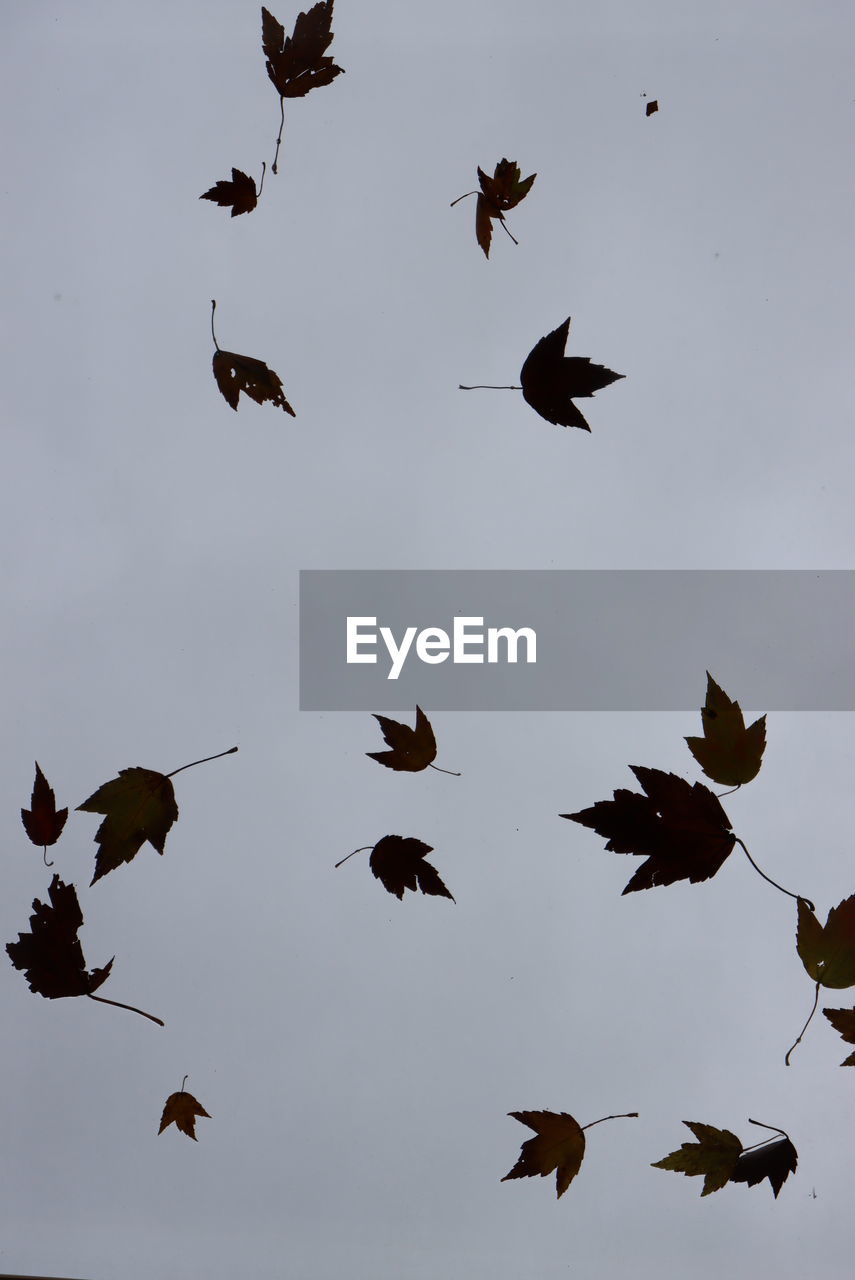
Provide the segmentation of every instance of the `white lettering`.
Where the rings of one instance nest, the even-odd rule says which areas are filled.
[[[416,652],[419,659],[426,663],[433,664],[441,663],[447,659],[450,647],[448,632],[438,628],[426,628],[419,633],[416,643]]]
[[[514,630],[508,627],[488,628],[487,639],[487,663],[496,663],[500,661],[498,650],[498,642],[500,638],[506,640],[506,661],[511,664],[516,664],[518,660],[517,656],[518,642],[521,636],[526,642],[526,663],[536,663],[536,633],[532,628],[524,627]]]
[[[359,653],[359,645],[376,645],[376,633],[366,634],[360,634],[360,625],[371,625],[376,626],[377,617],[357,616],[348,616],[346,624],[346,660],[348,664],[355,663],[377,663],[377,654]]]
[[[397,645],[391,629],[387,627],[381,627],[380,632],[392,660],[392,666],[386,679],[396,680],[399,676],[416,633],[416,627],[407,627],[401,645]]]
[[[467,632],[467,625],[483,625],[484,617],[456,617],[453,624],[454,636],[454,663],[483,663],[484,659],[483,654],[466,653],[466,645],[483,644],[483,631],[476,634]]]

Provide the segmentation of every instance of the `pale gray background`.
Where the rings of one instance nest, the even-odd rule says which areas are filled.
[[[333,51],[347,75],[289,107],[280,168],[254,214],[235,219],[197,196],[236,165],[258,176],[278,129],[278,99],[264,72],[257,3],[6,2],[2,10],[4,317],[2,408],[8,434],[2,520],[5,692],[2,941],[15,939],[51,877],[19,825],[38,758],[62,804],[76,805],[123,766],[166,770],[239,742],[241,752],[176,779],[181,816],[160,859],[150,848],[89,890],[97,817],[74,813],[54,859],[81,892],[87,962],[117,961],[104,994],[152,1009],[167,1028],[84,1000],[44,1001],[5,967],[0,1268],[116,1280],[249,1276],[306,1280],[556,1280],[560,1277],[845,1277],[851,1273],[852,1088],[841,1039],[820,1018],[786,1070],[782,1058],[808,1011],[813,988],[794,952],[795,905],[760,881],[737,850],[713,882],[619,896],[638,860],[606,854],[598,836],[557,818],[632,784],[629,762],[698,775],[681,736],[699,731],[697,714],[436,715],[441,763],[465,776],[393,775],[364,756],[383,745],[370,716],[297,712],[297,576],[299,568],[852,568],[852,9],[844,0],[615,3],[338,0]],[[853,890],[851,715],[774,714],[761,777],[724,805],[761,865],[826,910]],[[685,1138],[684,1118],[730,1127],[751,1141],[748,1115],[789,1129],[800,1152],[800,1171],[780,1192],[733,1186],[701,1201],[699,1181],[648,1168]],[[587,404],[591,436],[541,422],[516,393],[458,392],[458,382],[513,382],[532,344],[572,314],[570,348],[627,375]],[[500,1184],[528,1134],[507,1111],[565,1108],[584,1123],[616,1110],[643,1114],[594,1129],[580,1177],[557,1204],[553,1177]],[[370,875],[365,853],[333,872],[338,857],[391,831],[424,838],[457,901],[390,897]],[[474,240],[474,200],[447,207],[504,155],[539,177],[486,263]],[[209,300],[216,296],[219,344],[270,362],[298,414],[222,401],[210,372]],[[184,1076],[213,1118],[198,1121],[199,1143],[157,1128],[163,1102]]]

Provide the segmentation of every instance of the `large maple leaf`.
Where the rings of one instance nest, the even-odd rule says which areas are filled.
[[[21,809],[21,819],[29,839],[35,844],[42,847],[45,864],[51,866],[46,857],[46,848],[58,840],[66,823],[68,812],[68,808],[56,809],[55,795],[37,761],[35,767],[35,777],[31,800],[31,810]]]
[[[95,839],[99,846],[92,883],[124,863],[131,861],[146,840],[162,855],[167,834],[178,817],[178,809],[170,776],[138,766],[120,770],[119,776],[100,786],[77,810],[106,815],[96,833]]]
[[[500,1181],[540,1175],[545,1176],[555,1170],[557,1198],[563,1195],[580,1169],[585,1151],[585,1134],[573,1116],[563,1112],[542,1111],[520,1111],[507,1114],[535,1131],[536,1136],[522,1143],[520,1154],[515,1165]]]
[[[651,768],[630,766],[645,794],[617,789],[612,800],[602,801],[577,813],[560,815],[590,828],[607,838],[606,850],[618,853],[646,856],[646,860],[623,889],[624,894],[685,879],[695,883],[711,878],[720,869],[736,842],[729,819],[715,794],[701,783],[691,784],[674,774]]]
[[[743,1182],[752,1187],[768,1177],[776,1199],[785,1179],[797,1168],[797,1152],[788,1136],[780,1130],[776,1130],[781,1136],[745,1150],[740,1139],[730,1131],[703,1123],[685,1121],[698,1140],[694,1143],[686,1143],[659,1161],[653,1163],[652,1167],[683,1173],[688,1176],[704,1176],[704,1183],[701,1195],[705,1196],[721,1189],[729,1182]]]
[[[196,1141],[195,1125],[197,1117],[211,1118],[209,1114],[193,1095],[182,1089],[171,1094],[166,1100],[159,1125],[158,1134],[162,1133],[169,1125],[174,1123],[179,1130]]]
[[[434,867],[424,857],[434,849],[417,838],[406,838],[396,835],[386,835],[374,846],[370,856],[369,864],[374,876],[378,878],[387,890],[402,900],[405,889],[414,891],[418,888],[425,895],[444,896],[455,901]]]
[[[587,421],[573,402],[575,398],[585,398],[625,376],[593,362],[587,357],[566,357],[564,352],[571,321],[569,317],[562,325],[538,341],[524,362],[520,375],[524,399],[544,419],[556,425],[569,426],[591,431]]]
[[[268,75],[281,97],[303,97],[313,88],[326,85],[343,72],[325,52],[334,37],[331,28],[334,0],[321,0],[306,12],[299,13],[291,36],[286,36],[283,26],[266,8],[262,7],[262,40]]]
[[[410,726],[375,713],[374,718],[378,721],[385,741],[391,749],[387,751],[365,753],[371,758],[396,771],[422,771],[436,758],[437,746],[432,726],[421,708],[417,706],[415,727]]]
[[[751,781],[759,771],[765,746],[765,714],[746,728],[739,702],[731,700],[707,671],[708,682],[705,705],[701,712],[704,737],[686,737],[685,741],[705,774],[718,784],[726,786],[737,786]]]
[[[20,933],[17,942],[7,944],[6,950],[15,968],[24,971],[31,991],[50,999],[64,998],[84,995],[94,1000],[136,1012],[161,1026],[163,1021],[135,1007],[94,994],[110,975],[113,958],[103,967],[88,971],[77,932],[84,922],[74,884],[66,884],[55,873],[48,890],[49,903],[34,899],[29,933]]]

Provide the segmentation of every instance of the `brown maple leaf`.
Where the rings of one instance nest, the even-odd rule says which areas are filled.
[[[57,810],[54,792],[48,783],[37,762],[35,762],[35,779],[32,794],[30,810],[21,809],[21,819],[29,839],[35,844],[43,848],[43,857],[46,865],[53,865],[46,859],[46,848],[57,842],[67,820],[68,808]]]
[[[571,321],[569,317],[562,325],[538,341],[524,362],[520,375],[524,399],[542,418],[556,425],[571,426],[590,431],[588,423],[573,402],[575,398],[591,397],[597,391],[624,377],[601,365],[593,363],[588,357],[565,357],[564,352]]]
[[[197,1117],[211,1118],[209,1114],[193,1095],[182,1089],[171,1094],[166,1100],[160,1122],[158,1134],[162,1133],[173,1122],[179,1130],[196,1142],[195,1125]]]
[[[433,851],[432,847],[416,838],[406,838],[396,835],[387,835],[377,842],[371,853],[369,863],[371,870],[387,890],[401,900],[406,889],[415,891],[419,888],[424,895],[443,896],[455,901],[434,867],[425,860],[425,855]]]
[[[212,299],[211,327],[215,348],[212,364],[214,376],[219,390],[229,405],[236,411],[241,392],[260,405],[268,401],[296,418],[295,412],[285,397],[280,376],[262,361],[221,349],[217,343],[213,322],[216,301]]]
[[[846,1044],[855,1044],[855,1008],[849,1009],[841,1009],[823,1008],[823,1014],[839,1033]],[[855,1051],[843,1061],[842,1066],[855,1066]]]
[[[435,759],[437,748],[435,737],[430,723],[421,708],[417,706],[414,728],[378,714],[374,716],[380,726],[385,741],[392,750],[365,753],[388,768],[399,771],[419,771],[425,769]]]
[[[809,976],[818,984],[828,988],[841,989],[855,985],[855,894],[830,910],[825,926],[821,925],[805,899],[798,898],[797,951]]]
[[[512,1112],[508,1115],[534,1130],[537,1136],[522,1143],[520,1154],[515,1165],[500,1181],[533,1176],[546,1176],[555,1169],[557,1198],[563,1195],[580,1169],[585,1151],[585,1134],[574,1118],[566,1112],[556,1113],[544,1110]]]
[[[231,217],[251,212],[256,208],[260,187],[257,192],[254,180],[242,171],[232,167],[232,181],[221,180],[198,198],[213,201],[223,207],[232,206]]]
[[[701,1195],[705,1196],[721,1189],[729,1182],[743,1182],[752,1187],[768,1177],[776,1199],[784,1181],[797,1167],[797,1151],[783,1130],[774,1130],[781,1136],[745,1150],[740,1139],[730,1131],[697,1122],[684,1122],[699,1141],[692,1143],[683,1143],[679,1148],[651,1166],[682,1173],[688,1176],[704,1176],[704,1183]],[[773,1128],[750,1119],[751,1124],[766,1128]]]
[[[170,776],[138,766],[121,770],[118,776],[99,787],[88,799],[78,806],[78,810],[106,815],[94,837],[99,846],[92,883],[124,863],[131,861],[147,840],[162,856],[167,835],[178,816],[178,809]]]
[[[785,1136],[760,1145],[752,1149],[743,1151],[730,1178],[733,1183],[743,1182],[750,1186],[756,1185],[766,1177],[769,1181],[776,1199],[782,1186],[789,1175],[796,1171],[798,1159],[796,1150],[790,1139]]]
[[[280,128],[271,172],[276,173],[284,120],[284,99],[304,96],[313,89],[328,84],[344,71],[325,53],[333,38],[331,28],[334,0],[321,0],[307,11],[299,13],[291,36],[286,36],[283,26],[266,8],[262,7],[262,41],[268,75],[280,96]]]
[[[765,744],[765,714],[746,728],[742,711],[738,702],[731,700],[707,671],[708,683],[705,704],[701,711],[704,737],[686,737],[685,741],[705,774],[717,783],[726,786],[739,786],[752,780],[760,770]]]
[[[691,784],[674,774],[651,768],[630,766],[646,794],[617,789],[611,801],[602,801],[577,813],[560,815],[590,828],[607,838],[606,850],[648,857],[623,890],[623,894],[685,879],[695,883],[711,878],[720,868],[736,842],[730,822],[717,797],[701,783]]]
[[[506,226],[504,212],[514,207],[522,201],[528,193],[535,179],[536,173],[522,181],[520,168],[516,163],[503,158],[495,167],[493,177],[489,177],[479,166],[477,170],[481,192],[469,192],[452,202],[451,207],[470,195],[477,195],[476,212],[476,238],[486,257],[489,257],[492,233],[492,219],[498,220],[514,243],[518,243]]]
[[[94,1000],[136,1012],[163,1026],[161,1020],[135,1007],[92,994],[105,982],[111,971],[113,959],[101,968],[88,971],[77,932],[84,922],[74,884],[66,884],[55,873],[48,890],[49,903],[34,899],[29,933],[20,933],[17,942],[7,944],[6,950],[15,968],[24,971],[31,991],[50,999],[85,995]]]

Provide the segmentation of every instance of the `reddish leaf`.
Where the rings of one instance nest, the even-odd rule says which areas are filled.
[[[433,851],[432,847],[415,838],[406,838],[395,835],[387,835],[377,842],[371,853],[369,864],[374,876],[378,878],[387,890],[401,900],[406,889],[414,891],[418,888],[424,895],[443,896],[455,900],[432,865],[424,861],[425,855]]]
[[[233,217],[253,211],[257,204],[257,192],[254,180],[246,174],[232,167],[232,181],[220,180],[199,198],[210,200],[223,207],[232,206],[231,216]]]
[[[737,786],[751,781],[759,771],[765,746],[765,714],[746,728],[739,703],[730,699],[707,671],[708,682],[705,705],[701,712],[704,737],[686,737],[687,744],[705,774],[718,784],[726,786]]]
[[[119,776],[102,785],[77,810],[106,815],[94,837],[99,846],[92,884],[110,871],[133,859],[146,840],[162,855],[166,837],[179,813],[170,777],[158,772],[139,767],[120,770]]]
[[[55,795],[36,761],[35,766],[36,773],[32,794],[30,811],[21,808],[21,818],[28,837],[37,846],[46,847],[56,843],[66,823],[68,812],[67,808],[56,810]]]
[[[525,360],[520,376],[524,399],[544,419],[556,425],[571,426],[590,431],[590,427],[582,414],[573,403],[573,399],[591,397],[597,391],[624,377],[601,365],[592,363],[588,357],[565,357],[564,352],[571,321],[569,317],[565,322],[538,342]]]
[[[520,167],[515,163],[504,158],[496,165],[492,179],[479,166],[477,170],[481,192],[478,196],[476,207],[476,239],[488,258],[492,234],[492,220],[496,219],[504,223],[504,212],[514,207],[522,201],[528,193],[535,179],[536,173],[522,181]]]
[[[585,1154],[585,1134],[574,1118],[567,1113],[554,1113],[550,1111],[521,1111],[507,1114],[535,1131],[537,1136],[522,1143],[520,1154],[514,1167],[501,1181],[533,1176],[546,1176],[555,1169],[557,1198],[564,1193],[578,1172]]]
[[[374,717],[379,722],[384,738],[391,751],[365,753],[370,757],[389,768],[399,771],[419,771],[425,769],[436,758],[437,748],[432,727],[422,710],[417,705],[415,727],[411,728],[404,724],[378,714]]]
[[[196,1118],[201,1117],[211,1118],[209,1114],[193,1095],[183,1090],[171,1094],[166,1101],[161,1118],[158,1134],[162,1133],[172,1122],[180,1130],[196,1142],[195,1126]]]
[[[828,988],[842,989],[855,985],[855,894],[830,910],[825,927],[820,924],[803,898],[798,899],[797,949],[807,972],[814,981]]]
[[[213,357],[213,372],[220,391],[230,406],[236,411],[241,391],[259,405],[267,401],[296,418],[295,412],[285,397],[280,377],[262,361],[217,348]]]
[[[769,1181],[776,1199],[783,1184],[791,1173],[796,1171],[798,1158],[796,1150],[788,1137],[783,1137],[742,1153],[730,1178],[730,1182],[743,1182],[750,1186],[756,1185],[766,1177]]]
[[[685,879],[696,884],[715,875],[733,848],[735,841],[730,822],[715,794],[700,783],[691,784],[674,774],[639,766],[631,766],[644,791],[644,795],[624,789],[615,790],[613,800],[599,802],[577,813],[560,815],[590,828],[607,838],[606,850],[648,857],[623,890],[623,894]]]
[[[15,968],[24,971],[31,991],[51,999],[92,994],[109,976],[113,959],[101,968],[88,972],[77,932],[84,922],[74,884],[64,884],[56,873],[48,887],[49,904],[34,899],[29,933],[21,933],[17,942],[7,944],[6,949]]]
[[[328,84],[343,71],[329,56],[323,56],[333,38],[331,28],[334,0],[321,0],[309,10],[298,15],[292,35],[286,36],[283,26],[266,8],[262,7],[262,40],[268,74],[281,98],[305,96],[311,89]]]
[[[831,1024],[840,1034],[845,1043],[855,1044],[855,1008],[849,1009],[838,1009],[824,1008],[823,1013]],[[846,1066],[855,1066],[855,1053],[851,1053],[841,1065]]]

